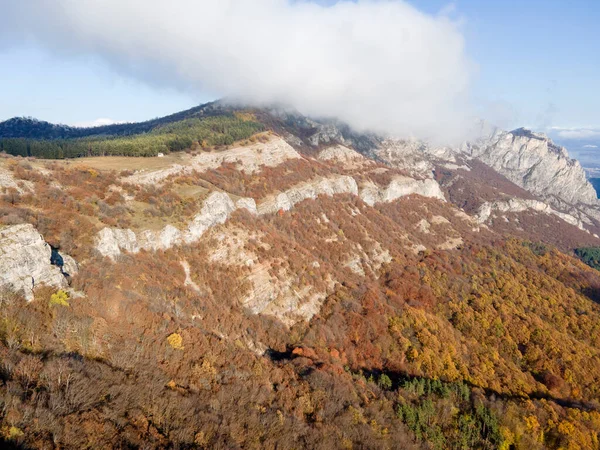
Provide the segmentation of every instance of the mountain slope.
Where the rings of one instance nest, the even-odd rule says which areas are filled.
[[[30,118],[13,118],[0,123],[0,138],[26,138],[40,140],[65,139],[73,139],[94,136],[128,136],[136,134],[146,133],[159,126],[168,124],[191,118],[218,115],[219,111],[214,109],[215,103],[208,103],[193,108],[160,118],[137,123],[127,123],[107,125],[95,127],[77,127],[55,124]]]
[[[600,425],[600,274],[573,257],[572,248],[599,246],[593,217],[585,223],[544,203],[544,199],[459,149],[431,147],[425,143],[358,134],[334,121],[319,121],[280,111],[227,109],[227,117],[262,125],[248,137],[227,145],[200,145],[160,158],[84,158],[55,161],[6,156],[0,158],[0,231],[7,254],[0,264],[12,275],[0,292],[0,352],[4,366],[0,374],[0,440],[33,448],[140,448],[483,448],[597,448]],[[175,137],[186,136],[177,121],[172,129]],[[35,251],[24,251],[30,239]]]

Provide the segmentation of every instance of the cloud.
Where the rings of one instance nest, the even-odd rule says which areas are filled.
[[[0,34],[0,47],[30,40],[64,56],[101,56],[119,71],[146,81],[183,89],[197,94],[222,96],[257,105],[275,103],[291,105],[308,115],[340,118],[356,128],[433,139],[458,139],[471,119],[468,94],[469,83],[475,66],[466,56],[464,39],[460,25],[443,14],[428,15],[401,1],[368,0],[340,1],[328,7],[305,1],[277,0],[181,0],[170,2],[159,0],[107,0],[92,2],[77,0],[29,0],[25,2],[0,1],[0,15],[7,26]]]
[[[564,139],[573,140],[591,139],[595,139],[600,138],[600,130],[593,128],[565,128],[555,127],[551,129],[560,137]]]
[[[98,118],[98,119],[91,121],[87,121],[75,123],[73,126],[78,127],[84,128],[95,127],[110,125],[121,123],[123,123],[124,122],[117,121],[107,118]]]
[[[594,149],[598,148],[598,146],[596,145],[587,144],[589,145],[584,145],[583,148],[588,149]]]

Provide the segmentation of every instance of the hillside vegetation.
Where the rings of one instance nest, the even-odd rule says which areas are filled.
[[[259,218],[241,210],[200,242],[155,253],[124,254],[113,263],[93,252],[94,235],[104,226],[129,227],[139,214],[176,224],[197,214],[200,200],[177,194],[213,182],[242,194],[265,195],[335,168],[309,161],[296,161],[252,175],[236,173],[231,166],[171,179],[161,186],[136,186],[122,182],[118,172],[71,167],[63,162],[44,163],[43,172],[24,159],[7,159],[7,170],[28,192],[6,189],[0,199],[0,212],[4,225],[32,222],[53,246],[74,256],[82,264],[69,292],[41,287],[31,304],[5,290],[0,295],[0,433],[5,442],[30,448],[302,448],[544,449],[599,449],[600,422],[600,273],[549,245],[524,241],[482,230],[476,233],[471,222],[457,216],[450,204],[416,196],[370,207],[355,196],[341,195],[300,202],[293,210]],[[253,314],[245,305],[259,287],[289,282],[295,292],[331,287],[314,318],[287,327],[273,314]],[[363,276],[347,266],[361,248],[376,256],[384,247],[392,257],[384,264],[371,263]],[[464,243],[454,250],[437,249],[453,233],[460,233]],[[265,267],[266,279],[257,287],[251,284],[254,267]],[[410,248],[417,241],[429,249],[416,253]],[[187,263],[192,284],[187,283],[182,261]],[[256,263],[235,265],[238,256]],[[200,132],[191,121],[190,136]],[[422,228],[424,217],[432,228]]]
[[[119,125],[87,129],[81,132],[74,128],[56,128],[64,132],[44,132],[48,127],[52,130],[57,127],[49,124],[39,133],[28,133],[32,124],[24,125],[19,137],[5,137],[13,135],[19,135],[19,131],[0,130],[0,150],[11,155],[52,159],[74,158],[88,156],[155,156],[159,153],[166,153],[188,149],[194,146],[207,147],[214,147],[230,145],[237,141],[244,140],[264,130],[264,126],[248,116],[224,113],[202,117],[190,117],[167,123],[158,123],[151,128],[135,124],[124,126]],[[31,134],[40,136],[49,135],[50,138],[23,137]]]
[[[26,448],[255,449],[299,448],[330,449],[522,450],[563,449],[600,450],[600,285],[598,228],[582,229],[554,214],[530,208],[498,208],[481,220],[482,206],[536,197],[481,162],[456,156],[442,161],[405,141],[383,148],[374,136],[357,137],[347,131],[295,116],[206,106],[154,121],[81,130],[35,122],[18,131],[20,121],[0,124],[0,135],[16,156],[0,154],[0,274],[5,285],[0,289],[0,445]],[[145,159],[127,157],[146,156],[192,148],[192,152]],[[73,161],[55,159],[95,155]]]

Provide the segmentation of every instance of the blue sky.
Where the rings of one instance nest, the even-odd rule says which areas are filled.
[[[473,102],[482,114],[504,127],[528,126],[538,130],[555,128],[549,132],[558,138],[564,128],[600,130],[600,2],[593,0],[560,1],[556,0],[459,0],[452,3],[436,0],[413,0],[409,2],[422,11],[435,15],[442,11],[462,22],[462,31],[466,39],[467,55],[477,65],[470,89]],[[192,93],[145,82],[113,71],[104,61],[94,56],[57,56],[33,45],[13,41],[8,45],[0,46],[0,121],[15,116],[32,116],[49,121],[73,124],[89,123],[102,117],[120,121],[137,121],[167,114],[213,99],[213,94],[196,91]],[[600,138],[600,131],[596,137],[593,133],[577,144],[591,152]]]

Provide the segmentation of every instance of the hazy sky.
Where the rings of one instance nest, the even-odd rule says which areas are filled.
[[[459,0],[452,3],[436,0],[388,1],[360,1],[358,5],[341,5],[334,1],[313,2],[329,8],[314,8],[283,0],[181,0],[167,3],[153,0],[106,0],[94,3],[71,0],[30,0],[26,2],[0,0],[0,15],[9,23],[0,34],[0,120],[21,115],[70,124],[90,123],[101,118],[123,121],[141,120],[166,114],[224,95],[246,95],[250,101],[282,99],[314,114],[346,114],[348,120],[356,122],[385,121],[390,115],[397,118],[384,126],[403,132],[402,124],[417,131],[437,126],[444,135],[459,125],[457,117],[479,115],[504,127],[528,126],[539,130],[555,128],[551,134],[566,139],[586,137],[591,143],[579,142],[589,153],[600,138],[600,26],[600,2],[593,0],[560,1],[556,0]],[[244,5],[258,5],[256,14],[250,9],[244,11]],[[381,117],[373,111],[381,104]]]

